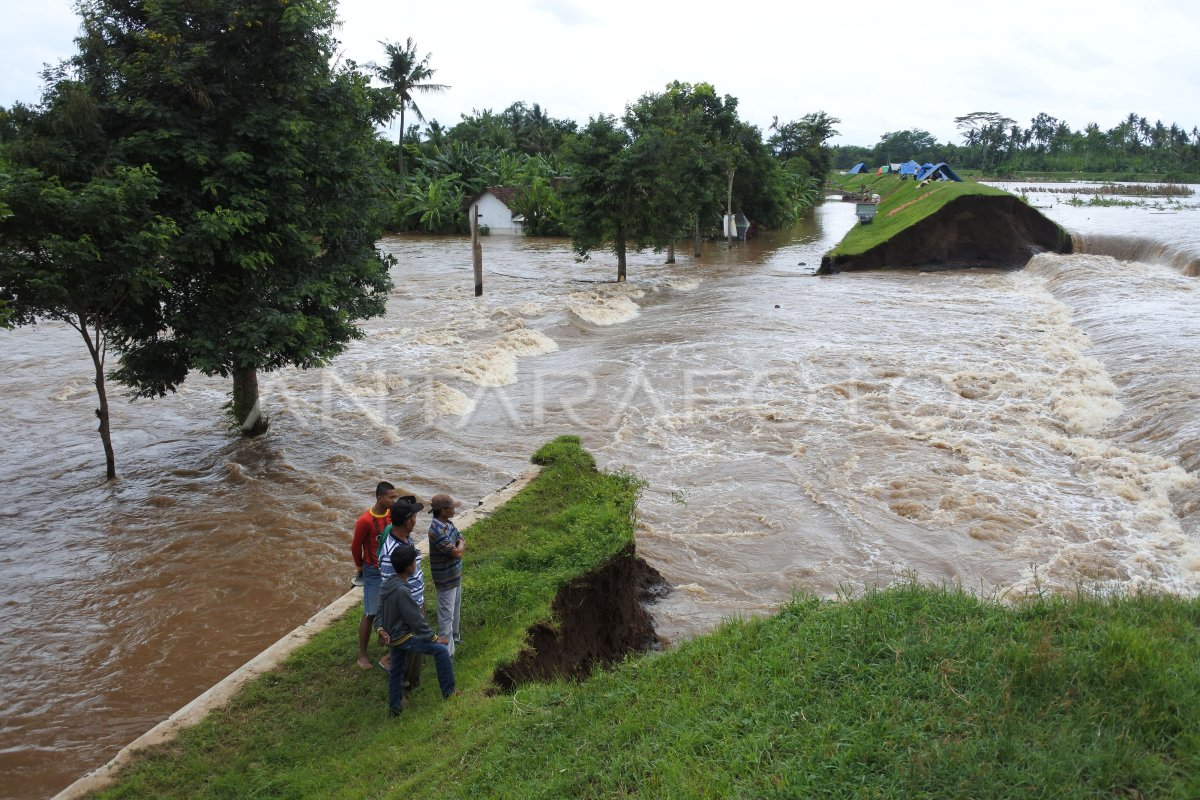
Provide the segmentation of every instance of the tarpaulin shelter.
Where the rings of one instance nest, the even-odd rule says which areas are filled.
[[[865,172],[866,166],[865,162],[859,162],[851,167],[846,174],[860,174]]]
[[[916,175],[916,180],[947,180],[951,181],[962,182],[962,180],[946,163],[942,162],[935,165],[925,165]]]
[[[915,176],[920,168],[920,165],[915,160],[910,160],[900,165],[899,173],[903,176]]]

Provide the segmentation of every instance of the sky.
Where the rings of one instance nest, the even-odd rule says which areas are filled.
[[[1200,123],[1200,6],[1193,0],[1142,0],[1138,4],[1067,0],[987,2],[930,0],[916,5],[876,0],[718,3],[705,0],[685,2],[544,0],[399,2],[395,0],[342,0],[337,7],[343,23],[337,34],[344,57],[363,64],[385,58],[380,40],[400,42],[411,36],[449,90],[417,97],[425,118],[450,127],[472,111],[500,111],[515,101],[540,104],[550,116],[583,122],[599,114],[621,115],[625,106],[673,81],[712,83],[720,94],[736,96],[741,117],[765,130],[776,116],[783,123],[820,110],[840,120],[832,144],[874,145],[885,132],[916,128],[930,132],[940,141],[962,142],[953,118],[977,111],[996,111],[1025,127],[1036,113],[1045,112],[1080,130],[1091,121],[1108,130],[1130,113],[1190,129]],[[71,56],[79,25],[71,0],[40,0],[34,4],[0,0],[0,105],[39,100],[43,65]]]

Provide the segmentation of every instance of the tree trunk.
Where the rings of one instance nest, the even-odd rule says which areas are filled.
[[[269,426],[266,416],[261,412],[259,400],[259,391],[256,367],[244,367],[233,370],[233,396],[231,413],[243,436],[252,437],[265,433]]]
[[[676,264],[675,251],[675,244],[673,240],[668,244],[667,260],[666,261],[667,264]]]
[[[106,478],[111,481],[117,477],[115,466],[115,455],[113,446],[111,441],[109,405],[107,401],[102,363],[96,362],[96,376],[95,381],[99,403],[99,408],[95,411],[99,421],[98,430],[100,434],[105,454],[106,466]]]
[[[404,102],[401,100],[400,111],[400,131],[398,141],[399,150],[398,151],[400,183],[402,193],[404,189],[405,169],[403,146],[404,138]]]
[[[99,423],[98,429],[105,454],[106,466],[106,478],[111,481],[117,477],[115,467],[115,455],[111,440],[109,405],[107,401],[104,371],[106,347],[98,325],[94,342],[89,334],[87,325],[82,315],[76,328],[84,338],[95,369],[95,384],[100,408],[95,410]]]
[[[617,281],[622,282],[626,281],[626,240],[622,231],[618,236],[615,247],[618,260],[618,270]]]
[[[700,258],[702,255],[702,243],[700,221],[699,213],[697,214],[695,219],[694,242],[694,254],[696,258]]]

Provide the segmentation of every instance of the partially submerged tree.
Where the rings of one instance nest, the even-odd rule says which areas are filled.
[[[568,144],[566,158],[572,178],[567,190],[568,226],[576,251],[582,256],[608,242],[618,260],[618,281],[626,280],[626,257],[628,246],[666,248],[692,224],[699,237],[700,221],[717,212],[742,160],[744,151],[734,97],[718,97],[712,85],[673,83],[661,94],[646,94],[627,109],[622,126],[612,117],[596,117]]]
[[[89,0],[81,4],[84,20],[79,52],[70,62],[97,108],[96,125],[121,163],[152,166],[163,186],[154,207],[181,230],[169,253],[160,325],[125,342],[117,377],[144,397],[174,391],[190,370],[233,378],[232,415],[247,436],[266,430],[266,418],[259,408],[258,373],[288,366],[321,367],[362,334],[356,321],[383,313],[390,280],[375,243],[381,232],[382,166],[375,154],[375,125],[387,116],[382,96],[351,63],[334,67],[336,19],[332,0],[194,0],[186,5]]]
[[[739,122],[736,112],[737,98],[718,96],[712,85],[671,82],[663,93],[646,94],[626,110],[625,125],[633,134],[641,159],[657,172],[658,179],[647,182],[648,230],[645,235],[646,243],[668,250],[668,263],[674,263],[673,243],[690,227],[695,234],[696,256],[700,255],[701,222],[719,214],[723,199],[729,200],[720,190],[732,170],[736,170],[738,146],[735,135]]]
[[[638,228],[636,197],[641,189],[634,159],[630,151],[631,138],[612,116],[603,115],[591,119],[588,124],[568,145],[568,158],[573,166],[572,179],[567,188],[568,226],[574,248],[581,258],[586,258],[589,252],[609,243],[617,258],[617,281],[626,280],[626,252],[629,241]]]
[[[672,82],[662,94],[647,94],[626,109],[622,126],[614,117],[595,117],[567,146],[565,159],[571,178],[566,195],[567,223],[575,249],[581,257],[607,243],[618,258],[618,281],[626,279],[626,257],[628,246],[666,248],[692,224],[696,233],[698,252],[701,221],[719,216],[723,207],[732,215],[735,197],[739,209],[767,225],[788,223],[802,206],[810,205],[816,193],[808,179],[786,173],[762,138],[760,130],[736,117],[737,98],[718,96],[711,85]],[[809,123],[830,126],[838,121],[819,113]],[[833,132],[814,134],[820,143]]]
[[[402,183],[405,175],[404,152],[405,110],[411,108],[418,119],[424,122],[424,117],[414,98],[414,94],[445,91],[449,86],[430,82],[436,71],[428,65],[432,54],[428,52],[423,59],[418,59],[416,44],[410,36],[403,45],[382,41],[388,60],[384,65],[371,65],[378,77],[385,82],[392,93],[398,110],[400,127],[399,154],[399,172]]]
[[[0,294],[7,298],[14,324],[33,324],[39,319],[60,319],[80,334],[91,357],[99,406],[96,411],[109,480],[117,477],[104,370],[111,343],[119,347],[146,327],[155,327],[163,284],[162,261],[177,232],[174,223],[152,210],[159,186],[151,168],[116,167],[110,174],[68,184],[32,168],[17,168],[0,177],[0,205],[7,205],[12,213],[0,219]]]

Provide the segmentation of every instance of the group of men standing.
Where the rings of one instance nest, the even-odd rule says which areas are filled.
[[[412,536],[418,514],[425,506],[412,495],[401,496],[391,482],[378,483],[375,503],[356,520],[351,552],[363,585],[363,613],[358,632],[358,668],[368,671],[373,666],[367,649],[373,629],[390,652],[378,663],[389,675],[389,711],[397,716],[407,704],[407,691],[419,685],[422,655],[434,657],[443,698],[457,694],[451,657],[461,642],[461,572],[466,542],[451,520],[461,503],[447,494],[435,494],[430,500],[430,512],[433,516],[428,533],[428,551],[437,604],[437,631],[436,635],[425,620],[425,583],[421,568],[421,554]]]

